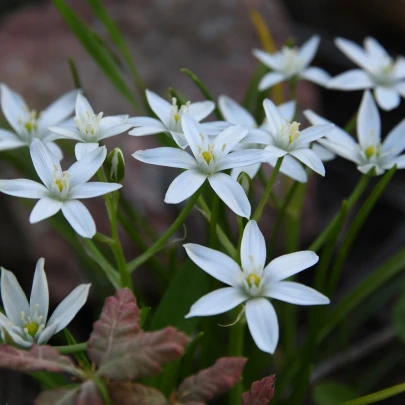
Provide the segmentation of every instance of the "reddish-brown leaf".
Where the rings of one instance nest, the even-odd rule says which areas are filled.
[[[259,381],[254,382],[251,387],[250,391],[246,392],[242,394],[242,405],[268,405],[269,401],[273,398],[274,394],[275,375],[271,375],[266,377]]]
[[[147,377],[160,372],[162,369],[162,364],[167,362],[176,360],[183,354],[184,348],[188,340],[186,335],[169,326],[168,328],[156,332],[140,333],[134,336],[128,336],[127,340],[122,340],[120,345],[113,346],[110,351],[110,355],[108,359],[104,359],[100,366],[98,373],[103,376],[116,380],[125,379],[136,379],[142,377]]]
[[[111,400],[114,405],[167,405],[168,403],[163,394],[154,388],[147,387],[140,384],[135,384],[128,382],[113,382],[108,385]]]
[[[105,404],[95,384],[91,381],[85,381],[81,386],[81,388],[78,396],[76,401],[76,405],[103,405]]]
[[[92,361],[98,365],[106,363],[113,357],[116,350],[127,346],[129,341],[140,332],[139,319],[139,312],[134,295],[129,289],[125,288],[117,291],[114,296],[106,298],[99,321],[95,322],[93,330],[88,343],[88,354]]]
[[[35,405],[76,405],[76,399],[78,390],[76,389],[71,390],[62,388],[58,388],[58,389],[46,391],[42,392],[35,400]]]
[[[77,375],[82,375],[81,369],[77,369],[72,361],[69,357],[60,355],[58,351],[49,346],[43,346],[33,345],[29,351],[20,350],[6,344],[0,344],[0,368],[6,368],[24,372],[46,371],[55,372],[66,372]]]
[[[208,400],[219,394],[229,391],[232,386],[239,382],[244,367],[246,362],[246,358],[234,357],[227,357],[218,359],[215,365],[185,379],[181,384],[175,397],[175,404],[194,405],[205,405]]]

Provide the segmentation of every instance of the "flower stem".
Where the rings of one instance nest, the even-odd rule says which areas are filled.
[[[165,233],[145,252],[130,262],[129,262],[127,266],[128,272],[132,272],[148,260],[155,254],[161,250],[165,247],[168,241],[176,231],[183,223],[186,218],[194,206],[198,199],[201,193],[203,188],[201,186],[190,198],[179,215],[173,223]]]
[[[280,169],[283,159],[283,157],[279,157],[277,161],[276,165],[274,168],[270,178],[266,186],[262,196],[256,209],[252,217],[252,220],[259,221],[261,217],[262,213],[263,210],[267,202],[267,200],[274,185],[275,181]]]
[[[81,352],[83,352],[87,350],[87,342],[83,342],[85,343],[73,344],[75,345],[59,346],[54,346],[52,347],[60,352],[58,353],[65,354],[71,354]]]

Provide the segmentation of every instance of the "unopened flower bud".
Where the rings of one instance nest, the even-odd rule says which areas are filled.
[[[125,176],[125,163],[124,156],[122,150],[118,147],[117,147],[111,151],[107,157],[105,164],[107,179],[111,182],[120,183]]]

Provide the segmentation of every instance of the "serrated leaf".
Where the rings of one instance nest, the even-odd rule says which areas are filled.
[[[336,382],[331,381],[317,384],[312,391],[312,399],[315,405],[338,405],[350,400],[354,399],[358,397],[357,393],[350,387],[346,385]]]
[[[253,382],[250,390],[242,394],[242,405],[268,405],[269,401],[273,398],[274,394],[275,375],[271,375],[263,378],[259,381]]]
[[[103,405],[105,404],[97,388],[97,387],[93,381],[87,381],[82,384],[78,397],[77,396],[76,405]]]
[[[404,342],[405,342],[405,297],[401,297],[398,301],[395,306],[393,312],[393,323],[399,338]]]
[[[60,388],[54,390],[46,391],[42,392],[36,399],[34,404],[37,405],[76,405],[77,389],[70,389]]]
[[[128,382],[113,382],[108,385],[109,392],[113,405],[167,405],[168,402],[162,393],[157,390],[156,389],[139,384],[135,384]]]
[[[207,401],[215,396],[230,390],[232,386],[239,382],[247,359],[239,357],[225,357],[218,359],[214,366],[203,370],[198,373],[187,378],[182,382],[175,396],[175,405],[205,405]]]
[[[0,344],[0,368],[5,368],[25,372],[47,371],[54,372],[66,372],[72,374],[81,376],[83,372],[79,369],[77,369],[72,361],[69,357],[60,355],[58,351],[49,346],[43,346],[33,345],[29,351],[20,350],[6,344]]]

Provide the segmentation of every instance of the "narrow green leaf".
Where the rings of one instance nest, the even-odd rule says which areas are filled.
[[[80,78],[77,67],[73,58],[72,57],[68,57],[68,61],[69,67],[72,77],[74,85],[76,89],[81,89],[82,87],[81,83]]]
[[[402,296],[398,301],[395,306],[393,312],[393,323],[396,330],[399,338],[404,342],[405,342],[405,296]]]
[[[142,307],[144,308],[140,309],[140,323],[139,321],[141,328],[142,328],[151,311],[151,307]]]
[[[357,396],[356,392],[350,387],[346,385],[337,382],[332,381],[328,382],[323,382],[317,385],[313,388],[311,396],[314,404],[317,405],[338,405],[345,401],[347,401],[356,398]]]

